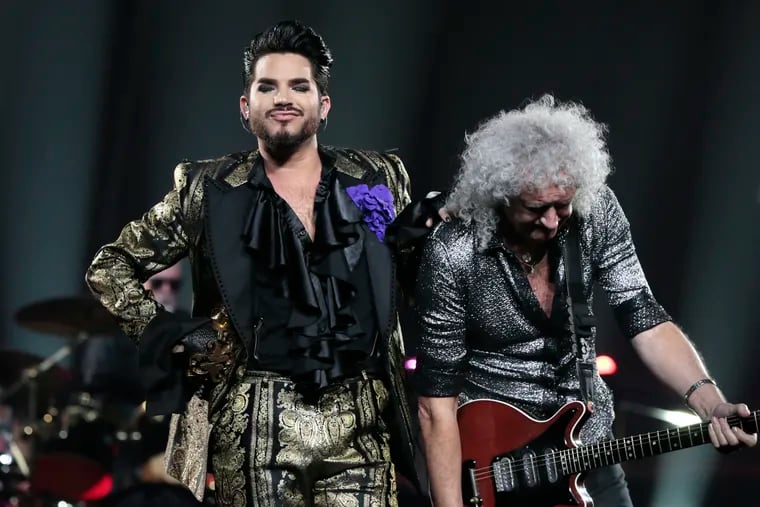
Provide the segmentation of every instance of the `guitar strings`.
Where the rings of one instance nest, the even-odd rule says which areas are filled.
[[[556,465],[561,462],[562,453],[569,453],[576,451],[579,461],[583,460],[582,450],[587,449],[593,446],[597,447],[601,446],[602,452],[607,452],[608,448],[603,445],[610,442],[609,451],[619,451],[627,448],[625,438],[609,441],[605,441],[576,448],[569,448],[550,452],[537,457],[533,466],[520,464],[510,467],[513,472],[521,472],[525,470],[537,466],[550,465]],[[484,467],[472,469],[475,480],[480,481],[494,476],[493,465],[489,465]],[[689,426],[682,428],[676,428],[679,441],[683,435],[687,435],[693,431],[693,426]],[[663,436],[669,439],[673,437],[672,429],[667,429],[654,432],[658,439]],[[741,418],[735,415],[727,417],[728,423],[732,426],[739,422]],[[707,428],[708,423],[701,423],[697,425],[700,432],[704,432]],[[652,433],[647,433],[647,438],[651,440]],[[634,440],[630,440],[631,444],[635,446]],[[520,463],[524,462],[524,459],[519,459]],[[604,457],[596,455],[601,459]],[[592,456],[587,457],[597,459]],[[640,442],[640,446],[644,445]],[[626,461],[622,459],[619,461]]]
[[[553,451],[549,454],[545,454],[536,458],[533,467],[549,464],[555,465],[561,461],[562,453],[570,453],[575,450],[578,455],[578,460],[582,462],[584,458],[581,450],[586,449],[592,446],[599,446],[606,442],[610,442],[609,451],[617,451],[628,448],[624,439],[619,439],[614,441],[607,441],[576,448],[571,448]],[[493,471],[493,464],[489,466],[473,469],[476,480],[480,480],[491,477],[496,474]],[[691,433],[691,427],[677,428],[679,440],[684,435]],[[532,466],[519,464],[510,468],[514,472],[522,472]],[[661,430],[656,432],[658,439],[661,435],[671,438],[670,430]],[[727,418],[729,423],[737,422],[739,416],[731,416]],[[707,423],[703,423],[699,425],[700,431],[705,431]],[[602,447],[603,452],[607,452],[607,448]],[[651,433],[647,433],[647,437],[650,438]],[[631,439],[631,445],[636,445]],[[526,460],[520,459],[520,463]],[[586,458],[593,458],[590,455]],[[622,459],[619,461],[626,461]]]
[[[539,456],[535,459],[533,467],[546,465],[556,465],[561,462],[562,458],[561,454],[566,453],[570,454],[575,450],[577,455],[577,460],[582,466],[584,458],[581,449],[587,449],[587,447],[563,449]],[[474,476],[479,480],[494,476],[493,465],[484,467],[475,470]],[[610,451],[618,451],[618,457],[620,449],[626,450],[628,446],[622,440],[618,441],[612,441],[613,445],[608,446]],[[531,465],[523,465],[525,459],[520,459],[519,463],[511,468],[513,472],[521,472],[532,467]],[[607,448],[603,447],[603,452],[607,452]],[[635,445],[632,440],[630,445]],[[602,445],[601,441],[600,443],[595,445]],[[592,458],[592,456],[587,456],[587,458]]]

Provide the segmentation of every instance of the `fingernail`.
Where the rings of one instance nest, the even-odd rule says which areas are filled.
[[[445,216],[444,221],[448,223],[449,221],[450,223],[451,219],[450,217],[446,217]]]

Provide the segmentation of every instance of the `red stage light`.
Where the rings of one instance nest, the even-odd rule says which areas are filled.
[[[611,375],[617,372],[618,367],[616,362],[611,356],[607,355],[598,355],[596,358],[596,364],[600,375],[603,376]]]
[[[100,480],[87,490],[81,494],[80,499],[86,501],[93,501],[102,499],[111,493],[113,489],[113,477],[110,475],[105,475]]]
[[[416,369],[416,366],[417,362],[416,357],[412,356],[407,358],[406,359],[404,363],[405,369],[409,371],[412,371]]]

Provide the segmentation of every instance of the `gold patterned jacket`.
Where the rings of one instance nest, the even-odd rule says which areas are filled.
[[[174,171],[174,187],[163,199],[139,219],[125,226],[117,240],[100,248],[86,274],[86,280],[93,294],[118,320],[122,328],[138,345],[146,329],[156,317],[165,312],[141,285],[146,279],[188,256],[192,270],[193,296],[193,317],[207,317],[220,307],[225,308],[234,329],[238,348],[244,350],[243,343],[250,343],[255,317],[249,304],[253,264],[238,235],[228,232],[241,230],[250,204],[251,190],[247,183],[259,153],[251,151],[208,160],[180,163]],[[365,246],[380,337],[385,345],[385,364],[396,411],[394,425],[400,432],[400,456],[394,462],[403,462],[402,473],[417,481],[414,462],[419,460],[414,443],[417,433],[404,386],[403,343],[396,310],[395,258],[390,248],[379,242]],[[217,405],[234,375],[247,361],[244,352],[237,356],[237,365],[223,381],[199,390],[187,402],[184,413],[173,414],[166,456],[167,472],[185,484],[200,498],[204,491],[210,430],[220,414]],[[338,172],[360,183],[381,178],[392,192],[397,215],[410,203],[409,179],[401,160],[392,154],[320,146],[320,156],[329,158]]]

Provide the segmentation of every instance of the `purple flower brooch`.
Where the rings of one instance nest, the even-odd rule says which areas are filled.
[[[359,209],[363,212],[364,220],[371,231],[375,233],[377,237],[381,242],[384,240],[386,227],[395,220],[396,214],[393,202],[393,196],[390,190],[387,186],[380,184],[370,188],[365,184],[358,185],[345,188],[348,194]]]

